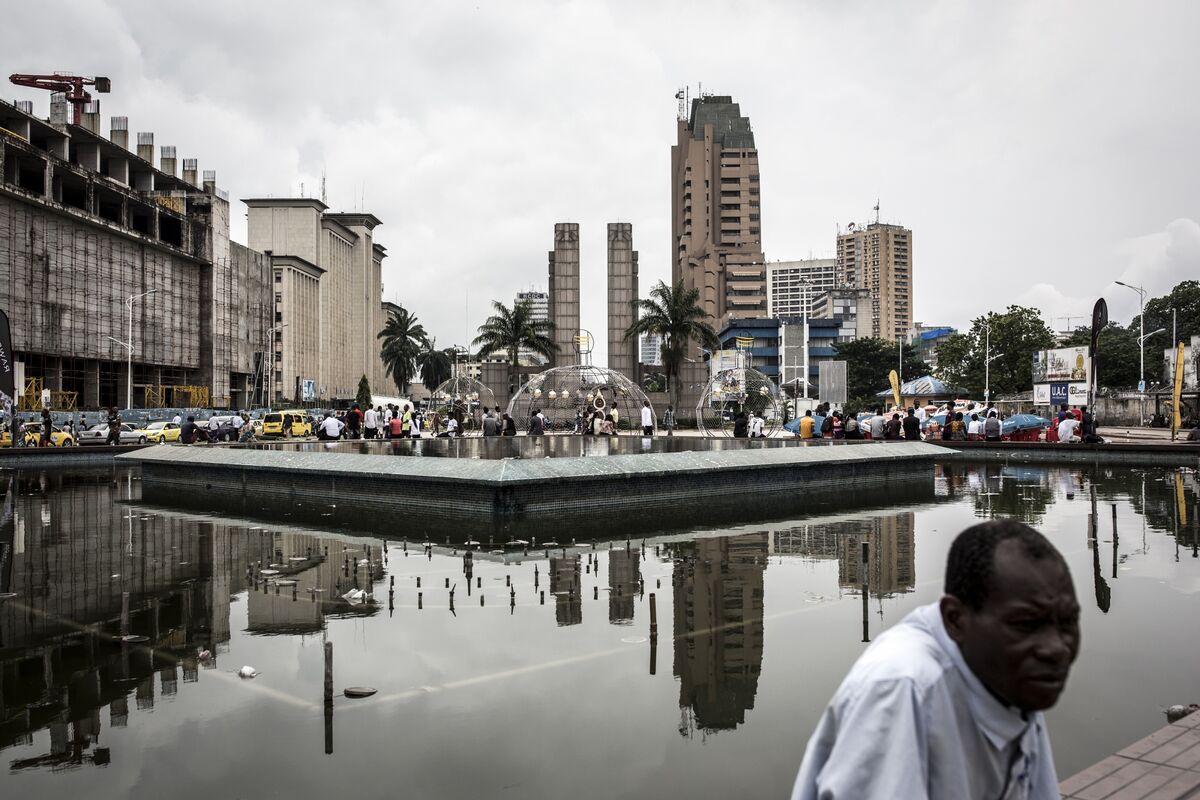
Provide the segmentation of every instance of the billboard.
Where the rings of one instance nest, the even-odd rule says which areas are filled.
[[[1087,345],[1034,352],[1033,358],[1033,384],[1046,384],[1058,382],[1077,383],[1088,383],[1090,378],[1090,364]]]
[[[818,388],[818,395],[821,400],[836,404],[843,404],[847,402],[847,361],[829,361],[819,363]]]
[[[1055,406],[1064,405],[1083,405],[1087,403],[1091,363],[1088,352],[1089,347],[1085,345],[1034,352],[1032,366],[1033,398],[1034,404]]]

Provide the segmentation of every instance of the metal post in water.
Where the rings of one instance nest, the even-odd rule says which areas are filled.
[[[332,754],[333,749],[333,642],[325,641],[324,646],[324,718],[325,754]]]
[[[418,591],[418,610],[423,610],[423,593]]]
[[[650,629],[651,637],[657,637],[657,618],[656,597],[656,593],[651,593],[649,597],[650,609]]]
[[[869,593],[869,542],[864,540],[861,545],[861,583],[862,605],[862,619],[863,635],[862,642],[866,643],[870,641],[869,634],[869,617],[868,613]]]

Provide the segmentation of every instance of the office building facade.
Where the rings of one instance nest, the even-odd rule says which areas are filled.
[[[531,289],[526,291],[517,292],[514,298],[514,305],[526,304],[529,308],[531,319],[545,321],[550,321],[549,293]],[[545,365],[549,360],[545,357],[535,353],[526,348],[521,348],[518,352],[519,362],[524,365]]]
[[[638,348],[637,336],[626,337],[626,331],[637,321],[638,277],[638,254],[632,245],[632,225],[628,223],[609,223],[607,227],[607,329],[608,367],[637,382]]]
[[[766,266],[767,296],[767,317],[782,317],[811,315],[813,301],[818,295],[836,288],[840,284],[836,258],[769,262]]]
[[[554,326],[553,339],[558,349],[551,363],[557,366],[574,364],[579,360],[575,339],[580,329],[580,258],[579,227],[578,223],[556,223],[554,231],[554,249],[548,252],[549,267],[548,273],[549,307],[550,319]]]

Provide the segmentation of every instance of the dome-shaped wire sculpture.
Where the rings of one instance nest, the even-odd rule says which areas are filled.
[[[449,414],[459,419],[460,435],[480,435],[483,412],[497,406],[494,394],[485,384],[468,376],[458,376],[443,382],[432,392],[433,409],[445,419]]]
[[[513,397],[507,409],[520,430],[528,430],[532,416],[539,408],[546,419],[546,433],[563,432],[580,432],[580,424],[587,430],[593,412],[599,411],[606,416],[616,411],[616,430],[621,431],[640,430],[640,411],[648,397],[635,383],[619,372],[592,365],[577,364],[553,368],[533,376]]]
[[[710,380],[696,410],[697,425],[702,434],[709,436],[733,436],[738,414],[745,412],[749,420],[756,416],[763,419],[762,433],[763,437],[771,437],[783,424],[783,411],[778,386],[763,373],[751,368],[732,368],[716,373]]]

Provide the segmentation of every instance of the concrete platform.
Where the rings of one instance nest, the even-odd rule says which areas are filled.
[[[1060,789],[1064,800],[1183,800],[1187,798],[1200,798],[1200,712],[1193,713],[1163,728],[1060,783]]]
[[[933,465],[946,451],[924,443],[760,447],[596,457],[497,459],[403,457],[330,451],[303,452],[279,449],[156,447],[120,456],[116,463],[141,465],[144,501],[151,503],[349,527],[400,537],[431,531],[439,535],[514,530],[547,531],[560,541],[587,537],[623,537],[630,531],[787,516],[862,502],[865,491],[887,503],[933,498]]]

